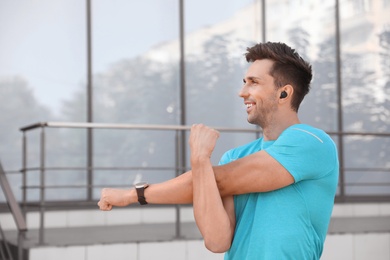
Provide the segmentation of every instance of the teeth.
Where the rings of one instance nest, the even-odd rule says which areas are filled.
[[[251,108],[253,104],[246,104],[247,109],[248,108]]]

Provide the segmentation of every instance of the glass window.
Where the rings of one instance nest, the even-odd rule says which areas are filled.
[[[266,41],[283,42],[295,49],[306,60],[312,64],[313,76],[310,92],[305,98],[299,110],[299,114],[302,122],[321,128],[326,131],[333,131],[337,129],[337,116],[336,75],[336,53],[335,30],[335,11],[334,2],[330,1],[323,2],[311,1],[288,0],[290,1],[267,1],[266,10],[267,14],[266,27]]]
[[[85,2],[73,0],[43,1],[15,1],[6,0],[0,2],[0,33],[1,37],[0,46],[0,108],[1,112],[0,157],[3,167],[7,170],[16,171],[21,168],[21,146],[22,135],[19,130],[22,127],[33,123],[45,121],[64,121],[85,120],[85,97],[86,71]],[[68,104],[77,104],[78,113],[70,114]],[[39,138],[32,138],[29,146],[39,147]],[[15,191],[19,198],[20,188],[15,186]],[[12,177],[14,181],[20,184],[20,179]],[[31,162],[30,166],[36,162]]]
[[[149,1],[132,1],[122,0],[111,2],[98,0],[92,2],[93,74],[93,113],[95,122],[138,124],[178,124],[180,115],[179,90],[179,60],[180,56],[179,39],[179,12],[178,1],[174,0],[162,1],[157,0]],[[134,130],[124,131],[115,131],[94,130],[94,167],[137,167],[146,168],[158,165],[174,166],[175,152],[174,132]],[[95,172],[96,182],[104,182],[110,176],[122,184],[125,178],[127,185],[131,185],[137,176],[150,182],[161,180],[162,176],[156,177],[145,169],[140,171],[134,170],[119,170],[114,173],[103,169]],[[175,170],[161,172],[163,179],[174,177]]]
[[[359,1],[345,0],[340,2],[341,30],[341,51],[342,69],[344,129],[347,131],[361,131],[384,132],[390,130],[390,121],[388,120],[390,113],[390,101],[389,97],[390,91],[390,24],[389,7],[383,8],[382,1],[370,1],[370,8],[365,8],[366,12],[363,13],[356,10],[361,10],[361,5],[368,1]]]
[[[346,195],[390,195],[390,191],[389,186],[390,180],[388,155],[390,154],[390,137],[368,136],[362,136],[356,135],[346,137],[344,141],[345,145],[345,154],[354,156],[346,156],[345,161],[345,188]]]
[[[260,1],[249,0],[245,1],[224,0],[212,1],[205,1],[191,0],[185,2],[185,57],[186,77],[185,81],[186,87],[186,119],[188,125],[195,123],[202,123],[212,126],[254,128],[254,126],[248,124],[243,100],[237,95],[242,85],[242,80],[247,67],[247,63],[244,56],[247,47],[261,41],[262,32],[261,21],[261,8]],[[242,134],[232,134],[226,135],[224,132],[220,137],[225,140],[219,141],[214,153],[222,155],[224,151],[247,142],[255,138],[255,134],[248,135]],[[220,158],[215,158],[216,163]]]
[[[390,114],[390,31],[390,7],[385,5],[385,1],[374,1],[342,0],[340,4],[340,20],[342,76],[342,86],[343,114],[344,122],[343,127],[345,131],[360,132],[388,133],[390,129],[390,123],[388,119]],[[347,195],[389,195],[389,166],[388,162],[389,146],[389,138],[383,138],[372,136],[364,137],[347,136],[344,141],[345,151],[345,178]]]

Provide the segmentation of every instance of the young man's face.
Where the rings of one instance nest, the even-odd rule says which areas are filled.
[[[263,128],[268,126],[272,122],[274,113],[278,108],[278,99],[279,101],[278,93],[274,84],[274,78],[269,73],[274,61],[266,59],[262,60],[256,60],[251,64],[246,73],[244,80],[244,85],[238,95],[242,97],[247,108],[248,120],[249,123],[258,125]]]

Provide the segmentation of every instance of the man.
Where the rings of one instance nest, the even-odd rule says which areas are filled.
[[[173,204],[178,203],[193,203],[194,214],[196,222],[208,249],[214,252],[226,252],[225,259],[320,259],[333,206],[338,178],[338,160],[336,146],[330,137],[323,131],[301,123],[297,113],[304,96],[308,93],[312,77],[311,66],[300,57],[293,49],[282,43],[260,43],[247,49],[246,58],[251,64],[245,75],[244,84],[239,94],[244,99],[249,123],[259,125],[263,130],[263,137],[250,143],[226,152],[221,159],[219,166],[211,166],[210,157],[220,133],[201,124],[192,126],[189,141],[191,152],[191,164],[192,170],[166,182],[149,186],[141,185],[136,190],[103,189],[101,199],[98,204],[102,210],[109,210],[114,206],[124,206],[138,202]]]

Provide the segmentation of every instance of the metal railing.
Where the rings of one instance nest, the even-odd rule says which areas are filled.
[[[45,196],[45,191],[49,188],[80,188],[80,185],[47,185],[46,180],[46,176],[50,170],[83,170],[91,172],[95,170],[128,170],[133,169],[144,170],[148,169],[159,170],[175,170],[176,176],[184,172],[187,168],[183,163],[183,157],[187,152],[182,150],[182,137],[185,132],[190,130],[191,126],[165,125],[150,125],[128,124],[79,123],[65,122],[42,122],[23,127],[21,130],[23,133],[23,166],[21,170],[22,176],[22,204],[25,211],[28,205],[33,205],[27,199],[27,189],[39,189],[39,201],[35,203],[39,208],[40,213],[39,234],[39,243],[43,245],[44,241],[45,212],[50,206],[60,207],[65,204],[56,203],[50,204]],[[46,128],[75,128],[91,130],[92,129],[107,129],[144,130],[175,131],[175,165],[172,167],[135,167],[131,166],[125,167],[93,167],[89,165],[85,167],[46,167]],[[372,196],[348,196],[345,192],[345,187],[350,184],[344,180],[344,174],[347,168],[341,167],[340,173],[339,191],[335,202],[365,201],[374,199],[376,201],[390,201],[390,183],[388,183],[389,193],[384,195]],[[27,132],[40,128],[39,167],[27,167]],[[357,133],[347,132],[349,133],[328,132],[329,134],[342,139],[346,135],[351,136],[355,135],[364,136],[376,136],[390,138],[390,133]],[[252,133],[258,137],[261,132],[259,129],[251,129],[214,127],[221,132]],[[40,175],[39,185],[27,185],[27,174],[32,171],[39,171]],[[180,222],[180,206],[175,204],[176,210],[176,237],[181,238]],[[85,201],[79,201],[78,206],[84,206],[90,203],[96,206],[96,202],[89,195]],[[92,194],[92,189],[98,187],[91,182],[92,178],[88,178],[89,182],[84,186],[88,190],[88,194]],[[390,173],[390,168],[381,169],[381,170]],[[376,185],[375,183],[362,183],[362,185]],[[340,153],[340,160],[344,161],[344,155]],[[91,153],[86,156],[93,156]],[[384,185],[382,182],[377,185]],[[340,162],[340,166],[345,165]]]
[[[22,204],[25,211],[27,207],[33,205],[38,206],[40,212],[39,225],[39,243],[44,245],[45,239],[44,229],[45,223],[45,212],[48,207],[57,207],[66,206],[66,203],[60,203],[56,202],[51,204],[47,201],[45,194],[45,190],[52,188],[79,188],[85,186],[88,190],[87,194],[92,194],[92,189],[102,187],[92,184],[93,178],[87,178],[91,181],[84,185],[47,185],[46,180],[46,176],[49,171],[58,170],[83,170],[87,171],[102,170],[175,170],[176,176],[188,170],[183,161],[183,157],[187,153],[181,149],[184,132],[190,130],[191,126],[165,125],[150,125],[128,124],[83,123],[63,122],[42,122],[23,127],[21,130],[23,133],[23,166],[21,170],[22,176]],[[46,167],[46,128],[63,128],[96,129],[107,129],[144,130],[175,131],[175,165],[172,167],[134,167],[130,166],[126,167],[93,167],[89,166],[83,167]],[[36,129],[40,129],[39,167],[27,167],[27,132]],[[258,135],[259,130],[255,129],[246,129],[215,127],[221,132],[252,133]],[[40,192],[39,201],[35,203],[28,202],[27,197],[27,189],[38,189]],[[39,171],[39,185],[27,185],[27,174],[32,171]],[[176,238],[182,238],[180,223],[180,205],[175,205],[176,211],[176,218],[175,222],[176,234]],[[96,201],[89,195],[86,201],[77,201],[80,206],[93,205],[96,207]],[[115,187],[115,185],[108,185],[111,187]],[[91,153],[86,156],[93,156]],[[87,161],[93,161],[88,158]]]
[[[390,141],[390,132],[381,132],[383,133],[375,132],[332,132],[328,131],[327,133],[332,136],[335,136],[339,139],[338,144],[343,147],[341,150],[339,146],[340,173],[338,185],[339,189],[335,199],[335,203],[356,202],[390,202],[390,166],[376,167],[362,167],[358,168],[354,167],[345,167],[345,161],[346,157],[345,152],[346,143],[344,145],[345,137],[358,137],[381,138],[385,138]],[[348,171],[363,172],[369,172],[373,173],[378,172],[386,172],[388,181],[387,182],[382,180],[377,182],[353,182],[346,180],[347,173]],[[368,195],[363,193],[359,194],[352,195],[347,192],[346,189],[354,186],[366,187],[385,187],[387,188],[385,193],[380,193],[374,194],[372,193]],[[378,154],[381,152],[377,150]]]
[[[3,169],[1,162],[0,163],[0,184],[7,201],[10,210],[15,222],[18,232],[18,259],[21,260],[23,259],[23,247],[24,243],[25,235],[27,228],[26,222],[21,210],[19,204],[16,199]],[[5,252],[1,251],[1,256],[6,259],[6,254],[8,255],[8,259],[13,259],[13,258],[4,234],[0,226],[0,232],[1,234],[0,239],[4,239],[4,244]]]

